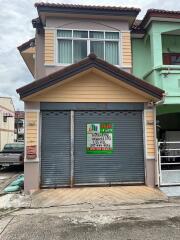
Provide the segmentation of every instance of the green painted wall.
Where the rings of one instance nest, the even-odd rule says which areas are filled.
[[[180,104],[180,66],[167,66],[163,65],[163,59],[162,57],[163,53],[172,52],[180,52],[180,36],[172,35],[171,30],[174,34],[176,30],[180,30],[180,27],[179,23],[167,22],[156,22],[154,21],[149,27],[146,34],[143,39],[133,38],[132,41],[133,70],[133,74],[142,79],[156,86],[165,90],[166,94],[165,100],[165,104]]]
[[[149,37],[146,41],[143,39],[132,39],[132,45],[133,53],[132,51],[133,63],[133,71],[134,75],[138,76],[139,78],[143,79],[143,77],[146,73],[150,71],[152,67],[151,64],[151,55],[150,44],[150,40]]]

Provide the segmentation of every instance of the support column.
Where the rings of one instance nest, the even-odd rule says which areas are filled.
[[[151,30],[150,35],[151,52],[151,56],[152,66],[154,68],[163,64],[162,47],[162,45],[161,32],[159,32],[155,29],[153,30]]]
[[[25,102],[25,148],[24,169],[24,190],[27,192],[31,190],[38,190],[40,185],[40,160],[39,162],[40,156],[40,104],[38,103]]]
[[[156,177],[157,179],[156,173],[157,175],[156,166],[156,160],[157,162],[156,155],[156,150],[157,152],[156,145],[156,128],[155,111],[154,107],[151,107],[145,106],[144,115],[144,121],[145,141],[145,166],[146,170],[145,175],[145,184],[148,186],[154,187],[156,184]]]

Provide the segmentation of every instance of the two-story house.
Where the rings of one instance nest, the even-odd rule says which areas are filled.
[[[157,183],[156,176],[157,163],[156,152],[156,130],[155,123],[156,116],[155,103],[161,101],[163,94],[162,90],[132,75],[131,35],[130,30],[140,10],[136,8],[76,5],[37,3],[38,18],[32,21],[36,34],[34,38],[20,46],[19,50],[23,58],[34,77],[35,81],[17,90],[25,104],[25,190],[37,189],[41,187],[53,187],[87,185],[137,184],[144,184],[153,186]]]
[[[161,184],[163,185],[180,184],[180,161],[179,157],[180,141],[180,11],[170,11],[150,9],[147,12],[142,21],[136,21],[132,29],[132,41],[133,63],[133,74],[149,83],[162,89],[165,91],[164,99],[157,104],[157,129],[159,142],[161,140],[160,147],[160,155],[162,155],[162,159],[160,159],[161,171],[160,170]],[[165,157],[164,155],[168,155],[170,157]]]

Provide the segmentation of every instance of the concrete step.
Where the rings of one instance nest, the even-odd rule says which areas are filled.
[[[180,186],[162,186],[164,187],[160,187],[160,190],[164,193],[169,197],[180,197]]]

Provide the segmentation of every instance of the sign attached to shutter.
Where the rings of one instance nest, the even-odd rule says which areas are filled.
[[[87,154],[111,154],[113,150],[113,127],[112,123],[88,123],[87,126],[87,146],[86,150]]]

